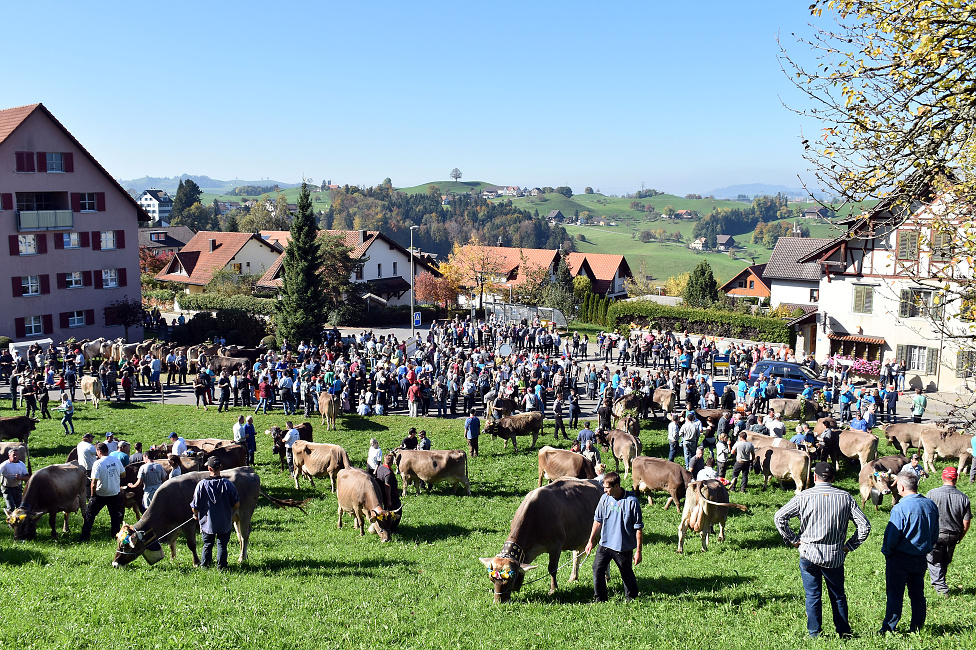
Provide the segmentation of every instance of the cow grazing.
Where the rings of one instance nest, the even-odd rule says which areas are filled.
[[[782,420],[795,420],[806,421],[816,418],[817,412],[817,405],[812,401],[802,398],[792,399],[777,398],[769,400],[769,409],[782,414]]]
[[[943,430],[943,428],[932,424],[919,424],[910,422],[896,424],[880,425],[886,438],[902,455],[908,456],[909,448],[922,449],[921,432],[928,429],[934,429]]]
[[[273,426],[270,430],[266,430],[264,434],[272,436],[272,454],[279,454],[280,462],[280,470],[284,472],[287,468],[286,448],[283,441],[284,437],[287,431],[277,426]],[[310,423],[306,422],[295,427],[298,431],[300,441],[313,442],[312,427]],[[297,475],[296,477],[296,488],[297,486]]]
[[[864,467],[868,462],[877,458],[878,437],[870,433],[858,430],[848,429],[840,433],[839,438],[839,445],[842,454],[849,458],[857,458],[861,467]]]
[[[102,398],[101,389],[101,385],[98,377],[92,376],[85,376],[81,378],[80,387],[86,405],[90,396],[95,407],[97,410],[99,402]]]
[[[614,429],[625,431],[629,433],[636,438],[640,438],[640,423],[638,419],[632,416],[627,415],[618,419],[614,425]]]
[[[0,443],[0,459],[6,460],[11,449],[15,450],[17,461],[26,463],[28,469],[28,473],[32,473],[31,460],[29,455],[27,446],[18,442],[7,442],[5,443]]]
[[[863,508],[870,498],[877,511],[885,495],[893,493],[894,505],[899,501],[899,495],[891,489],[894,483],[895,476],[911,461],[903,455],[893,455],[882,457],[867,463],[862,467],[859,473],[859,487]]]
[[[173,559],[176,554],[176,540],[183,535],[193,556],[193,563],[196,567],[200,562],[196,547],[196,535],[199,525],[192,515],[190,504],[197,484],[209,476],[209,472],[192,472],[164,482],[156,492],[150,504],[138,522],[132,525],[123,525],[117,537],[117,547],[112,565],[118,567],[125,566],[143,555],[149,564],[154,564],[164,557],[162,544],[169,544]],[[223,471],[221,475],[232,483],[239,493],[240,505],[233,515],[233,523],[241,548],[239,563],[246,562],[252,515],[259,496],[264,496],[280,507],[302,507],[297,502],[272,498],[262,491],[259,477],[252,467],[242,467]]]
[[[336,492],[336,478],[340,470],[353,467],[344,448],[338,445],[319,443],[303,440],[295,442],[292,450],[293,452],[295,470],[294,474],[295,488],[299,488],[299,478],[303,476],[308,478],[314,488],[314,477],[329,476],[331,492]],[[284,446],[278,442],[283,451]],[[282,459],[284,464],[284,456],[282,452]],[[283,463],[282,470],[286,467]]]
[[[542,487],[544,479],[551,482],[564,477],[583,479],[596,479],[595,469],[588,459],[577,453],[567,450],[559,449],[549,446],[543,446],[538,453],[538,467],[539,471],[538,486]]]
[[[467,496],[471,496],[470,486],[467,471],[467,452],[456,450],[397,450],[395,454],[395,462],[400,472],[403,484],[402,496],[406,496],[409,484],[416,485],[416,494],[420,493],[421,483],[426,483],[428,493],[433,484],[447,481],[453,484],[455,495],[459,486],[464,486]]]
[[[639,456],[632,461],[632,476],[634,491],[638,493],[648,493],[649,505],[654,505],[649,493],[656,490],[669,492],[669,496],[664,508],[666,511],[672,502],[677,508],[681,507],[680,499],[685,494],[687,487],[694,479],[690,471],[675,463],[664,459]]]
[[[229,469],[247,466],[247,450],[244,445],[237,443],[232,444],[215,448],[198,456],[201,463],[205,464],[211,457],[216,457],[220,461],[222,469]]]
[[[348,468],[340,471],[337,476],[338,526],[341,530],[343,514],[347,512],[354,516],[355,526],[361,536],[365,536],[366,528],[365,521],[369,521],[369,531],[377,533],[383,542],[389,542],[399,522],[402,508],[392,511],[383,509],[384,502],[380,486],[373,476],[358,468]]]
[[[67,535],[70,513],[82,510],[86,507],[89,490],[89,481],[84,469],[76,464],[57,464],[44,467],[31,477],[24,492],[21,505],[7,517],[8,523],[14,531],[14,539],[19,541],[35,539],[36,535],[36,522],[45,514],[49,514],[52,539],[57,537],[55,520],[57,513],[64,512],[63,531]]]
[[[19,440],[23,445],[27,446],[30,432],[34,430],[39,420],[22,415],[9,417],[0,417],[0,440]]]
[[[937,474],[934,463],[937,457],[950,458],[958,458],[958,473],[962,474],[968,462],[972,461],[972,443],[974,435],[959,433],[950,430],[933,428],[929,430],[922,430],[921,435],[925,469],[931,474]]]
[[[491,436],[493,440],[497,437],[503,438],[506,447],[509,440],[512,440],[513,448],[517,452],[517,436],[532,435],[532,448],[536,445],[539,435],[543,433],[544,427],[544,420],[542,414],[538,412],[530,412],[501,418],[497,421],[489,422],[485,429],[485,433]]]
[[[318,398],[318,409],[321,416],[321,424],[325,425],[328,420],[327,430],[337,430],[337,411],[338,407],[336,397],[328,392],[322,392]]]
[[[686,498],[678,531],[678,553],[683,553],[685,536],[689,529],[700,534],[702,539],[702,552],[707,551],[707,545],[712,526],[717,524],[719,528],[718,541],[725,541],[725,524],[730,507],[746,511],[745,505],[730,503],[728,490],[720,481],[712,479],[705,481],[694,481],[687,486]]]
[[[573,552],[570,582],[576,581],[583,550],[589,540],[595,511],[603,492],[602,486],[596,481],[566,478],[533,490],[525,497],[514,516],[508,537],[500,553],[492,558],[479,558],[488,570],[493,586],[494,602],[507,602],[513,593],[522,587],[525,573],[538,567],[529,563],[544,552],[549,554],[548,571],[551,577],[549,595],[555,593],[557,586],[557,571],[561,553],[567,549]]]
[[[764,480],[763,490],[765,490],[771,476],[781,481],[792,478],[796,487],[795,491],[797,495],[809,485],[811,463],[810,456],[804,451],[794,450],[772,447],[757,447],[754,465],[755,473],[762,473]]]
[[[618,429],[615,429],[603,434],[601,442],[612,452],[615,462],[616,471],[619,471],[619,464],[623,462],[625,469],[624,478],[628,476],[632,462],[636,458],[642,453],[642,444],[639,438],[635,437],[629,432]]]

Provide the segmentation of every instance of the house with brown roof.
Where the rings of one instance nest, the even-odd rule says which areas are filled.
[[[625,279],[634,277],[623,255],[571,252],[567,257],[567,264],[574,278],[588,270],[591,278],[593,293],[615,298],[625,297],[627,293],[624,285]]]
[[[260,236],[252,233],[200,231],[177,253],[166,267],[156,275],[156,279],[181,285],[186,293],[195,294],[204,292],[206,286],[217,272],[228,271],[237,275],[263,275],[278,259],[280,250]]]
[[[738,296],[762,298],[769,298],[771,294],[769,286],[762,276],[767,264],[759,264],[746,267],[718,289],[729,296]]]
[[[366,283],[366,292],[380,299],[381,304],[396,305],[409,305],[411,284],[410,262],[411,258],[409,251],[379,231],[361,230],[328,230],[329,235],[341,237],[345,245],[351,248],[350,257],[365,261],[359,271],[350,278],[353,282]],[[273,289],[280,289],[282,285],[281,277],[284,253],[282,252],[258,281],[257,286]],[[260,237],[280,251],[285,250],[290,240],[290,231],[260,231]],[[426,272],[440,275],[428,256],[414,252],[414,276]]]
[[[539,249],[469,245],[462,246],[458,257],[463,260],[464,286],[470,288],[481,285],[477,276],[484,276],[484,282],[502,287],[510,293],[519,286],[535,277],[534,270],[545,269],[551,279],[555,274],[559,258],[558,251]],[[509,296],[497,295],[493,299],[507,299]]]
[[[40,103],[0,111],[0,232],[8,238],[8,253],[0,256],[0,273],[5,293],[1,301],[0,333],[19,342],[48,338],[56,340],[123,336],[123,328],[106,319],[104,308],[119,300],[141,301],[139,252],[136,244],[139,222],[149,222],[149,216],[134,198],[128,194],[67,129]],[[131,327],[128,335],[137,341],[142,336],[139,327]]]

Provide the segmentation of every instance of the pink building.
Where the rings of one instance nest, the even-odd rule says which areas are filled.
[[[138,234],[139,222],[150,220],[140,206],[42,104],[0,110],[0,232],[8,242],[8,250],[0,253],[0,277],[0,293],[3,297],[0,313],[0,334],[18,341],[49,337],[58,343],[69,338],[121,337],[124,328],[106,322],[103,308],[120,299],[141,300]],[[130,337],[140,341],[141,330],[130,327]]]

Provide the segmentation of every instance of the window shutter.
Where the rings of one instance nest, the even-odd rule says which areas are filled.
[[[95,192],[96,204],[96,210],[99,212],[103,212],[106,210],[105,203],[105,192]]]
[[[63,290],[67,288],[67,273],[56,273],[56,280],[58,290]]]
[[[16,164],[15,171],[22,172],[35,172],[35,158],[32,152],[15,152]]]
[[[118,286],[123,287],[127,286],[127,270],[128,269],[124,268],[117,269],[117,274]]]
[[[26,172],[25,152],[15,152],[15,172]]]
[[[874,287],[865,286],[863,290],[864,297],[863,300],[863,305],[864,313],[873,313],[873,297]]]
[[[101,242],[100,231],[91,231],[91,246],[92,250],[101,250]]]
[[[80,234],[80,247],[90,247],[90,235],[88,231],[82,231]]]
[[[85,310],[85,325],[95,325],[95,313],[94,309]]]
[[[47,167],[46,152],[36,152],[36,161],[37,159],[36,170],[37,172],[46,173],[47,171]]]
[[[900,294],[899,317],[909,317],[911,310],[911,290],[903,289]]]
[[[0,210],[13,210],[13,193],[2,193],[0,196]]]
[[[19,244],[18,235],[9,235],[8,239],[9,245],[9,251],[11,256],[19,256]]]
[[[46,314],[42,316],[43,333],[46,335],[52,334],[54,330],[53,323],[53,314]]]
[[[928,348],[926,358],[926,375],[933,375],[937,374],[939,355],[939,348]]]
[[[51,290],[50,285],[50,279],[49,274],[42,274],[40,277],[40,292],[42,295],[46,294],[50,294]]]
[[[125,234],[124,230],[115,230],[116,244],[116,249],[125,249]]]
[[[962,350],[962,351],[957,352],[957,359],[955,375],[958,378],[962,378],[966,376],[966,363],[968,355],[966,351]]]
[[[93,271],[94,287],[96,289],[103,289],[103,278],[102,274],[100,270]]]
[[[67,329],[70,327],[69,322],[70,312],[62,312],[59,314],[60,326],[63,329]]]
[[[896,360],[901,364],[906,358],[906,345],[896,345]]]
[[[22,281],[21,276],[11,276],[12,285],[12,289],[13,297],[22,297]]]
[[[89,287],[93,285],[93,275],[92,271],[82,271],[82,285],[85,287]]]
[[[81,208],[80,193],[70,193],[70,200],[71,210],[74,212],[80,212]]]
[[[67,152],[62,153],[63,167],[65,172],[71,173],[74,171],[73,166],[73,153]]]
[[[25,318],[15,318],[15,335],[17,339],[22,339],[26,337],[26,325]]]
[[[64,237],[62,233],[54,233],[53,239],[54,241],[54,247],[56,250],[60,250],[64,248]]]
[[[44,233],[37,233],[36,240],[37,254],[45,254],[48,252],[47,245],[47,235]]]
[[[854,293],[853,306],[853,313],[859,313],[863,312],[863,296],[862,287],[854,285],[853,289]]]
[[[908,250],[907,231],[900,231],[898,234],[898,246],[897,259],[903,260],[908,258]]]

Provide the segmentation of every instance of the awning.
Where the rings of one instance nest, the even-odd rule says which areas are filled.
[[[827,335],[829,339],[845,342],[862,343],[880,345],[884,345],[885,341],[884,337],[875,337],[859,335],[841,334],[834,334],[832,333]]]
[[[410,290],[410,283],[398,276],[393,277],[371,280],[366,283],[373,294],[386,295],[397,293],[400,294]]]

